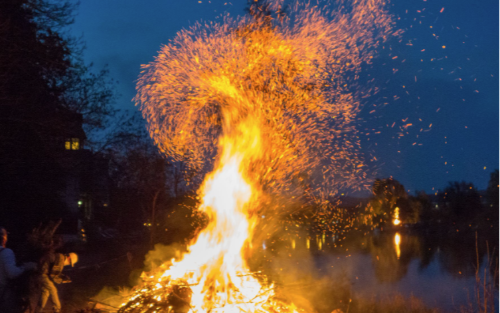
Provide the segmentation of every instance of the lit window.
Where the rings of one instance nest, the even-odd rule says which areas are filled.
[[[68,150],[79,150],[80,148],[79,138],[69,138],[71,139],[67,139],[65,143],[65,149]]]
[[[79,148],[79,139],[77,138],[72,138],[72,150],[78,150]]]

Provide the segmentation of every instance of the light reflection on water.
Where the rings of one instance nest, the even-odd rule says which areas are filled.
[[[302,234],[286,237],[267,244],[267,257],[273,268],[279,268],[291,278],[283,278],[292,282],[311,279],[325,285],[317,293],[325,292],[325,297],[335,291],[329,290],[340,283],[349,284],[350,292],[361,297],[387,297],[395,293],[408,297],[412,295],[423,300],[426,305],[448,311],[461,305],[466,305],[468,297],[474,293],[476,264],[476,255],[474,235],[459,237],[449,237],[433,234],[417,234],[401,229],[397,231],[387,231],[371,234],[344,237],[337,234]],[[479,245],[481,272],[486,268],[485,251],[484,245]],[[498,312],[498,298],[496,302]]]
[[[394,240],[395,248],[398,260],[400,258],[401,250],[400,252],[400,247],[401,237],[399,233],[397,231],[394,236]]]

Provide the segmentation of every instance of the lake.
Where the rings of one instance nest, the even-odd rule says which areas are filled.
[[[493,273],[487,261],[497,258],[498,252],[488,258],[488,250],[492,253],[492,246],[498,246],[498,238],[489,239],[479,236],[476,243],[475,232],[471,231],[460,233],[454,230],[414,230],[402,228],[396,230],[382,231],[378,230],[370,233],[353,232],[344,234],[312,234],[305,232],[281,235],[263,242],[261,247],[256,247],[252,258],[251,269],[261,270],[294,298],[303,298],[308,300],[317,311],[330,313],[333,309],[343,306],[350,298],[379,299],[391,299],[396,293],[408,298],[412,295],[422,300],[425,305],[432,308],[439,308],[445,313],[474,302],[477,263],[479,259],[479,273],[481,277],[486,274],[490,280]],[[494,288],[496,313],[498,311],[498,277]]]

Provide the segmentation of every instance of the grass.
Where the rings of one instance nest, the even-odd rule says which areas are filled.
[[[488,241],[486,242],[487,248],[487,266],[484,267],[482,272],[480,269],[480,264],[477,240],[477,232],[476,234],[476,261],[475,284],[472,297],[469,292],[468,299],[468,304],[460,307],[458,310],[459,313],[493,313],[498,312],[498,274],[498,258],[492,256],[489,251]]]

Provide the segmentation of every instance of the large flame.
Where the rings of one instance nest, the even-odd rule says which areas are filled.
[[[356,123],[361,91],[350,91],[362,63],[370,60],[374,53],[372,49],[380,44],[390,32],[392,22],[381,0],[359,0],[352,2],[338,0],[336,12],[314,6],[297,4],[286,9],[287,15],[283,17],[280,1],[269,6],[253,7],[253,16],[236,21],[226,18],[223,24],[198,25],[189,30],[182,30],[170,44],[163,47],[155,61],[145,66],[138,83],[137,101],[148,121],[151,135],[162,151],[200,171],[213,164],[214,169],[204,180],[199,191],[202,201],[199,209],[207,213],[210,221],[183,259],[164,264],[156,272],[143,274],[143,283],[123,306],[120,312],[168,312],[171,306],[177,312],[275,312],[298,312],[293,304],[277,300],[271,284],[250,274],[242,253],[251,242],[257,222],[256,213],[265,194],[285,195],[290,199],[306,194],[311,198],[325,198],[343,187],[363,184],[363,161],[359,156]]]
[[[180,262],[172,260],[170,264],[164,264],[154,274],[144,274],[142,288],[137,290],[135,296],[123,307],[122,311],[142,312],[148,310],[154,311],[170,310],[164,306],[174,305],[197,312],[298,312],[294,305],[274,298],[274,291],[271,285],[261,285],[261,281],[251,275],[242,254],[245,245],[249,243],[257,219],[252,213],[249,203],[253,198],[258,199],[260,191],[248,183],[244,173],[249,173],[245,160],[261,153],[261,132],[249,117],[240,123],[231,131],[229,136],[224,136],[220,141],[221,156],[215,170],[207,176],[201,190],[203,197],[200,207],[209,217],[210,223],[199,235],[195,243],[189,247],[189,251]],[[187,294],[174,289],[179,286],[189,293]],[[172,293],[183,301],[172,301]],[[147,302],[143,300],[152,296]]]
[[[210,223],[199,236],[197,242],[190,247],[190,253],[179,263],[175,263],[162,275],[171,279],[185,278],[184,274],[194,270],[188,282],[195,284],[192,288],[193,292],[192,305],[195,311],[214,311],[214,309],[224,307],[224,312],[255,311],[257,303],[263,304],[258,298],[261,291],[260,284],[254,277],[247,275],[248,269],[240,254],[254,227],[255,223],[249,211],[248,203],[252,197],[258,197],[258,192],[243,178],[244,166],[243,160],[256,153],[261,149],[259,130],[249,121],[238,125],[237,136],[227,136],[221,139],[221,148],[222,154],[217,167],[206,179],[202,189],[203,198],[200,209],[207,213],[210,219]],[[248,307],[251,303],[252,308]]]

